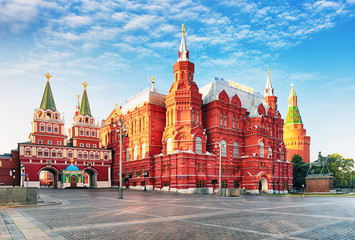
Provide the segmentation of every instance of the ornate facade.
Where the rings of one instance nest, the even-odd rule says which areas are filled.
[[[101,148],[101,140],[99,137],[99,125],[95,123],[90,110],[86,89],[87,84],[83,82],[84,88],[81,104],[77,108],[71,130],[71,137],[69,141],[64,129],[64,117],[57,111],[54,100],[49,81],[50,75],[46,73],[47,82],[39,109],[35,109],[32,122],[32,131],[30,135],[30,142],[19,143],[19,156],[20,164],[24,167],[24,171],[27,176],[22,182],[30,186],[38,187],[43,186],[59,188],[64,187],[111,187],[111,150]],[[68,167],[78,170],[76,175],[67,173]]]
[[[218,189],[219,164],[220,158],[222,163],[222,188],[243,188],[250,193],[267,192],[285,192],[292,188],[292,164],[286,159],[286,148],[283,142],[283,129],[284,123],[277,108],[277,99],[271,85],[270,74],[268,74],[264,96],[252,92],[249,88],[241,87],[237,84],[218,79],[199,89],[194,79],[194,71],[195,65],[191,62],[185,39],[185,30],[183,29],[181,43],[178,55],[178,60],[173,66],[173,81],[168,95],[158,93],[154,87],[147,89],[126,101],[125,105],[120,108],[115,108],[106,120],[100,134],[104,146],[113,149],[112,183],[117,186],[119,177],[119,155],[120,149],[118,120],[122,118],[128,130],[128,135],[122,141],[124,186],[139,189],[143,188],[182,192],[194,193],[197,188],[202,188],[211,193]]]
[[[287,150],[287,161],[291,161],[293,156],[297,154],[301,156],[304,162],[309,163],[310,161],[310,137],[306,135],[306,130],[303,125],[302,119],[298,108],[297,97],[295,92],[293,84],[292,86],[291,92],[288,100],[289,106],[285,121],[284,128],[284,140]]]

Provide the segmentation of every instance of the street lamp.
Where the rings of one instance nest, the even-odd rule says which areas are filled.
[[[15,168],[12,169],[13,183],[13,187],[15,187]]]
[[[221,182],[222,169],[220,168],[222,167],[221,162],[222,151],[222,147],[225,147],[225,145],[221,143],[218,142],[215,147],[217,148],[218,145],[219,147],[219,151],[220,149],[219,154],[219,190],[218,195],[221,196],[222,196],[221,189],[222,189]]]
[[[24,187],[24,181],[26,176],[25,175],[25,165],[21,165],[22,175],[21,173],[22,181],[22,187]]]
[[[127,131],[128,123],[125,128],[122,118],[120,116],[118,123],[119,129],[117,129],[117,134],[119,134],[120,147],[120,151],[119,168],[119,182],[118,195],[118,199],[123,199],[122,179],[122,142],[123,136],[127,136]],[[112,125],[115,127],[116,127],[116,124]]]
[[[144,179],[144,191],[147,191],[146,186],[147,182],[146,184],[146,177],[149,177],[149,173],[150,172],[146,171],[143,173]]]

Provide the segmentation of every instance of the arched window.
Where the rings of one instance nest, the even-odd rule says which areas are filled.
[[[224,128],[227,128],[227,117],[228,116],[224,115]]]
[[[52,131],[52,125],[51,124],[47,124],[47,132],[51,133]]]
[[[194,124],[195,119],[194,114],[194,110],[193,108],[191,114],[192,112],[192,121]]]
[[[195,149],[197,154],[202,154],[202,139],[199,137],[197,137],[195,141]]]
[[[220,128],[222,128],[223,124],[223,117],[221,113],[220,115]]]
[[[133,156],[134,154],[134,160],[137,160],[138,151],[137,150],[137,145],[134,146],[134,151]]]
[[[236,128],[238,131],[239,127],[239,120],[240,119],[236,118]]]
[[[239,156],[239,147],[237,142],[234,142],[233,145],[233,156],[234,158],[238,158]]]
[[[126,162],[130,161],[129,160],[129,148],[126,148]]]
[[[197,123],[199,123],[200,122],[199,111],[197,111]]]
[[[170,138],[168,139],[167,140],[167,154],[171,154],[173,151],[173,146],[172,139]]]
[[[270,147],[269,146],[268,151],[269,158],[272,158],[272,148]]]
[[[281,152],[281,161],[284,162],[285,162],[285,155],[283,149]]]
[[[233,116],[232,123],[232,128],[234,131],[235,125],[235,118]]]
[[[219,143],[221,144],[221,148],[220,151],[221,151],[220,153],[222,157],[226,157],[227,155],[227,147],[226,142],[227,141],[223,140]]]
[[[145,158],[146,152],[146,145],[144,142],[142,145],[142,151],[141,149],[142,153],[142,158]]]
[[[260,157],[264,157],[264,143],[262,142],[260,142]]]

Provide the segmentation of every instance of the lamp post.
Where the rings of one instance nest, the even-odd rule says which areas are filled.
[[[15,187],[15,168],[12,169],[13,183],[13,187]]]
[[[146,184],[146,177],[150,176],[149,175],[149,173],[150,172],[146,171],[143,173],[144,179],[144,191],[147,191],[146,186],[147,182]]]
[[[221,170],[222,166],[221,163],[222,147],[224,147],[224,144],[220,143],[217,143],[216,147],[216,149],[218,145],[219,147],[219,151],[220,149],[219,154],[219,188],[218,195],[220,196],[222,195],[221,190],[222,188],[221,183],[222,185],[221,181],[222,169]]]
[[[22,179],[22,187],[24,187],[24,181],[26,176],[25,175],[25,165],[21,165],[22,175],[21,173]]]
[[[119,133],[120,149],[119,167],[119,182],[118,195],[118,199],[123,199],[122,179],[122,142],[123,136],[126,131],[126,129],[123,122],[122,118],[120,116],[118,123],[119,128],[117,131],[118,135]],[[116,127],[116,124],[114,124],[114,127]],[[128,128],[128,125],[127,126]]]

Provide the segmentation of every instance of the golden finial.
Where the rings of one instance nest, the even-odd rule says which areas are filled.
[[[185,38],[185,29],[184,24],[182,24],[182,29],[183,35]]]
[[[270,78],[269,67],[268,69],[268,78]]]
[[[76,96],[79,102],[80,95],[76,95]]]
[[[152,79],[152,85],[154,88],[155,81],[153,76]]]
[[[115,105],[115,109],[117,109],[118,104],[116,102]]]
[[[72,157],[70,160],[71,163],[74,163],[74,159]]]
[[[48,82],[49,80],[52,76],[48,73],[46,74],[45,75],[47,79]]]
[[[85,80],[82,84],[84,87],[85,90],[88,84],[87,84]]]

